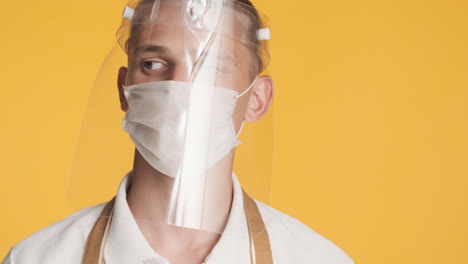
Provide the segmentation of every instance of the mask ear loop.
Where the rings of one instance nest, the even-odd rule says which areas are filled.
[[[122,85],[122,86],[124,93],[125,98],[128,99],[128,87],[129,87],[128,85],[127,78],[125,78],[125,84]]]
[[[256,81],[257,81],[259,76],[257,76],[248,88],[240,94],[236,96],[236,100],[247,93],[254,85]],[[236,138],[238,138],[244,126],[245,121],[242,121],[241,126],[239,130],[236,135]]]
[[[257,76],[248,88],[240,94],[236,96],[236,99],[240,98],[242,96],[248,92],[254,85],[256,81],[257,81],[259,76]]]
[[[240,134],[242,130],[244,125],[244,121],[242,121],[241,126],[237,134],[236,135],[236,139],[238,139]]]

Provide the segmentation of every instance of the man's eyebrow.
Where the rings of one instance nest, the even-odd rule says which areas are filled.
[[[234,57],[228,54],[221,54],[220,58],[226,61],[232,62],[236,62],[235,61]]]
[[[140,53],[147,53],[151,52],[156,53],[168,53],[169,51],[169,49],[168,48],[164,46],[153,45],[149,44],[151,45],[140,45],[135,48],[133,52],[134,55],[136,55]]]
[[[169,53],[169,48],[168,48],[164,46],[149,44],[145,44],[147,45],[138,45],[133,51],[134,56],[135,56],[141,53],[158,53],[165,54]],[[224,52],[223,52],[219,55],[219,59],[223,61],[229,63],[234,65],[232,66],[238,66],[238,62],[235,58],[235,57],[228,53]],[[209,53],[205,51],[199,56],[201,57],[205,56]],[[196,53],[195,49],[193,52]]]
[[[234,66],[238,66],[239,63],[238,60],[235,59],[235,57],[230,55],[231,54],[224,53],[220,55],[220,59],[224,61],[233,65]]]

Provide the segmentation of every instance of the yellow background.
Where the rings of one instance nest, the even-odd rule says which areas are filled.
[[[256,0],[256,5],[268,14],[273,24],[271,48],[272,58],[271,71],[276,83],[276,94],[274,110],[274,159],[271,205],[299,219],[338,245],[358,263],[468,263],[468,76],[468,2],[451,0],[425,1],[318,1],[292,0],[284,1]],[[41,1],[24,0],[2,2],[0,56],[1,87],[1,130],[0,255],[5,255],[10,247],[37,230],[69,215],[72,211],[65,198],[65,187],[75,144],[88,95],[101,62],[111,49],[123,4],[116,0],[47,0]]]

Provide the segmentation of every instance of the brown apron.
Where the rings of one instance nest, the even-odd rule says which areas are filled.
[[[257,205],[254,200],[243,191],[244,208],[249,232],[250,240],[251,263],[260,264],[273,264],[271,249],[268,234]],[[98,264],[102,242],[105,234],[106,228],[109,222],[108,220],[113,210],[115,199],[114,197],[110,202],[107,203],[96,222],[88,237],[82,264]],[[255,253],[252,255],[252,246]],[[252,234],[257,234],[259,235],[252,236]]]

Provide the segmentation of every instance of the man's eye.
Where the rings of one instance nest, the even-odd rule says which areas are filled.
[[[165,67],[165,64],[159,61],[146,61],[144,62],[143,63],[143,67],[150,70],[154,70],[161,69]]]

